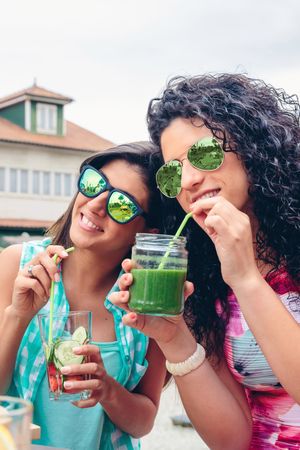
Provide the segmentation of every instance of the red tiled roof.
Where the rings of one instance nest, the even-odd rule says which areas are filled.
[[[0,98],[0,106],[1,108],[1,104],[11,100],[18,99],[16,98],[28,95],[26,96],[44,97],[49,99],[49,98],[63,101],[66,103],[73,101],[73,99],[69,97],[64,96],[55,92],[45,89],[36,85],[34,85],[30,87],[14,93],[4,97]]]
[[[66,134],[63,136],[56,136],[32,133],[13,123],[5,119],[0,117],[0,141],[19,143],[25,143],[35,145],[78,150],[89,151],[102,151],[114,146],[115,144],[71,122],[66,121]]]
[[[13,228],[48,228],[54,223],[51,221],[36,220],[26,219],[2,219],[1,217],[0,222],[0,228],[4,228],[8,227]]]

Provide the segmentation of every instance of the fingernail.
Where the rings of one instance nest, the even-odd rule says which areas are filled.
[[[67,389],[69,389],[73,387],[73,383],[68,381],[64,382],[64,387]]]
[[[129,316],[130,320],[135,321],[137,320],[137,315],[134,313],[129,313]]]
[[[64,257],[68,256],[68,253],[66,251],[62,251],[62,256],[66,256]]]
[[[81,347],[77,346],[79,347],[73,347],[73,349],[72,349],[74,353],[80,353],[81,351]]]
[[[129,272],[128,274],[124,276],[126,284],[127,283],[131,283],[132,279],[132,276]]]
[[[61,373],[66,374],[70,373],[71,369],[70,366],[63,366],[61,369]]]

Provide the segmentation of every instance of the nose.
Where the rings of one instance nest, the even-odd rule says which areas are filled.
[[[182,168],[181,185],[182,189],[188,190],[189,191],[193,191],[195,187],[196,187],[203,182],[205,176],[205,172],[199,170],[192,166],[188,160],[184,159],[183,161],[182,159]]]
[[[87,206],[89,210],[93,213],[98,215],[101,217],[105,217],[106,213],[106,204],[108,195],[108,191],[105,191],[98,195],[98,196],[91,199],[87,202]]]

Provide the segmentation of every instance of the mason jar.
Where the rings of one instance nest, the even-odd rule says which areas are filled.
[[[135,244],[132,249],[132,258],[134,266],[131,272],[133,276],[133,283],[129,289],[130,293],[129,309],[138,313],[165,316],[172,316],[182,313],[184,305],[183,289],[187,271],[187,263],[186,238],[182,236],[177,238],[170,235],[143,233],[137,233]]]

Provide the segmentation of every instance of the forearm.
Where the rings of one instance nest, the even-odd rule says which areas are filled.
[[[174,376],[183,404],[188,415],[196,430],[205,441],[209,447],[214,450],[248,450],[252,432],[250,414],[247,415],[240,404],[237,399],[218,375],[206,359],[198,368],[183,376]],[[182,332],[172,343],[162,344],[160,346],[167,359],[172,362],[180,362],[185,360],[194,353],[196,347],[196,343],[188,331],[182,328]]]
[[[105,411],[115,425],[124,431],[136,438],[139,438],[149,433],[152,429],[157,411],[157,406],[145,395],[130,392],[112,378],[110,376],[106,388],[106,392],[105,399],[101,403]]]
[[[292,397],[300,404],[300,387],[299,383],[300,375],[300,348],[297,344],[300,340],[300,329],[299,325],[291,315],[273,290],[262,277],[254,277],[251,279],[243,280],[234,290],[245,318],[254,336],[270,365],[280,382]]]
[[[196,430],[211,450],[248,450],[251,439],[252,428],[251,423],[244,414],[240,406],[235,398],[218,377],[207,360],[199,367],[199,368],[181,377],[174,377],[183,404],[188,415]]]
[[[14,312],[11,306],[8,306],[4,311],[0,325],[1,342],[0,363],[0,392],[5,394],[10,385],[15,364],[16,357],[20,343],[29,322],[22,318],[18,317]]]

